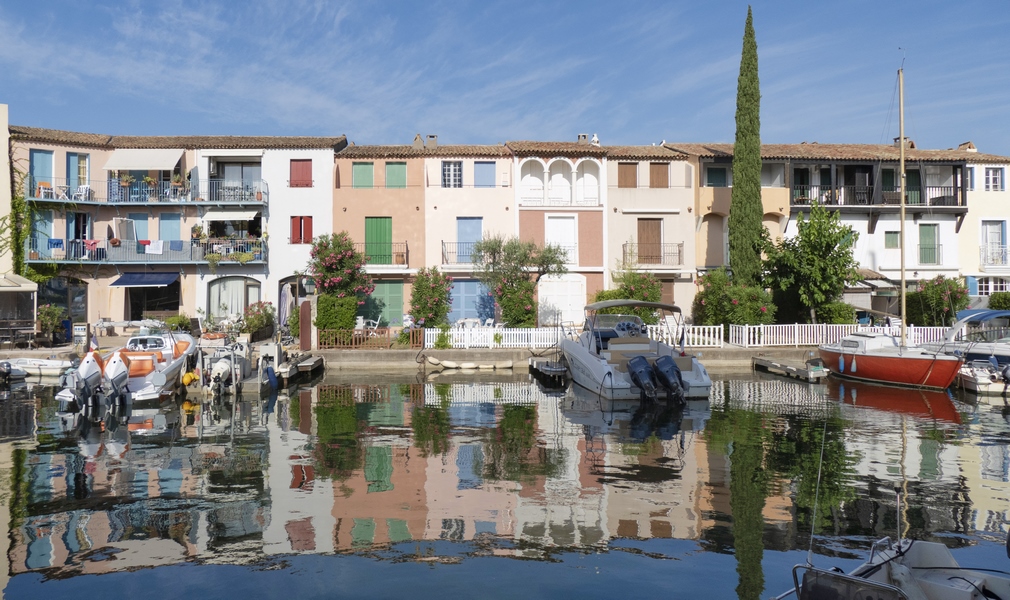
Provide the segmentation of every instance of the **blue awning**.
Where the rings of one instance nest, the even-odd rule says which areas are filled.
[[[165,287],[175,282],[179,278],[179,273],[124,273],[109,287]]]

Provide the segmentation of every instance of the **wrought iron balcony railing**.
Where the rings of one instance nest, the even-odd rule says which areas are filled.
[[[366,264],[371,265],[395,265],[405,267],[409,264],[409,260],[407,242],[375,242],[355,243],[353,249],[364,254],[366,258]]]
[[[469,265],[473,264],[472,255],[473,257],[473,249],[476,242],[450,242],[442,241],[442,265]]]
[[[71,240],[33,237],[28,240],[26,246],[26,261],[33,262],[133,263],[235,263],[239,264],[267,262],[267,243],[261,239],[247,239],[165,240]]]
[[[638,265],[658,265],[671,267],[684,266],[684,243],[624,243],[623,248],[623,259],[625,264]]]

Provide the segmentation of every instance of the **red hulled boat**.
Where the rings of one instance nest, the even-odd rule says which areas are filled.
[[[820,357],[831,373],[845,378],[906,387],[936,389],[945,389],[953,383],[963,362],[962,358],[916,347],[904,347],[899,345],[896,338],[882,333],[868,332],[857,332],[844,337],[837,343],[818,346]]]

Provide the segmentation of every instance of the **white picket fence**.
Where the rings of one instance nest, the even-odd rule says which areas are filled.
[[[564,327],[534,328],[506,328],[477,327],[473,328],[452,328],[448,330],[449,346],[454,349],[487,348],[529,348],[540,349],[553,347],[566,337],[575,337],[581,332],[581,328]],[[695,326],[687,325],[684,334],[685,347],[723,347],[724,326]],[[648,325],[648,337],[676,346],[680,344],[681,329],[671,332],[665,325]],[[437,329],[429,328],[424,331],[424,348],[434,348],[441,331]]]
[[[730,344],[745,347],[798,346],[810,346],[838,342],[842,337],[857,331],[878,332],[896,336],[900,336],[900,327],[871,327],[859,325],[805,324],[784,324],[780,325],[730,325]],[[914,345],[929,342],[942,341],[948,329],[944,327],[920,327],[909,325],[906,329],[907,343]]]

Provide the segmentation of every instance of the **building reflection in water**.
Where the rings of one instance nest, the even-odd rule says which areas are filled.
[[[368,551],[416,540],[472,541],[491,554],[536,558],[559,549],[606,549],[616,538],[696,540],[704,551],[736,553],[743,598],[761,590],[761,552],[806,547],[812,523],[817,469],[823,467],[816,523],[818,552],[862,551],[865,537],[894,533],[894,485],[906,486],[910,501],[906,513],[913,536],[961,532],[947,543],[970,543],[971,536],[1002,537],[1007,531],[1010,430],[999,406],[959,404],[944,395],[853,385],[805,386],[782,380],[729,380],[716,383],[710,402],[691,402],[685,408],[604,401],[580,388],[550,394],[524,378],[479,382],[367,385],[320,385],[271,398],[206,401],[194,396],[133,408],[120,422],[90,424],[56,412],[51,392],[5,404],[3,454],[12,540],[6,554],[12,574],[39,570],[52,577],[126,570],[184,562],[244,564],[275,555]]]

